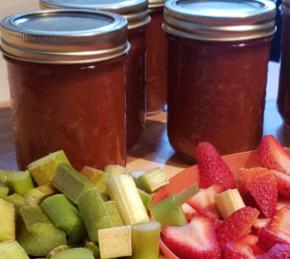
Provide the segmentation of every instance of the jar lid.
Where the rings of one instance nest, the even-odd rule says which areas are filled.
[[[272,35],[276,31],[275,24],[276,6],[272,1],[266,0],[185,0],[169,0],[165,2],[164,17],[164,21],[163,28],[167,33],[182,37],[201,40],[214,41],[234,41],[260,38]]]
[[[123,17],[116,14],[100,12],[73,10],[63,10],[44,10],[17,14],[4,18],[1,23],[1,47],[5,55],[20,60],[44,63],[86,63],[107,60],[126,54],[129,50],[130,46],[127,40],[127,22]]]
[[[166,0],[149,0],[149,8],[152,9],[157,8],[164,7],[165,1]]]
[[[64,8],[81,9],[85,9],[99,11],[108,11],[120,14],[127,19],[128,23],[128,29],[132,29],[140,27],[145,25],[149,23],[150,19],[148,8],[148,0],[39,0],[40,6],[43,8]]]

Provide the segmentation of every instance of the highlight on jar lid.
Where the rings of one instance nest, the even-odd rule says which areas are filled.
[[[281,7],[281,9],[282,13],[286,13],[290,15],[290,0],[282,0]]]
[[[149,8],[152,9],[164,7],[165,1],[166,0],[149,0]]]
[[[17,14],[4,18],[1,23],[1,32],[2,50],[5,55],[15,59],[43,63],[67,63],[86,63],[107,60],[126,54],[129,50],[130,46],[127,40],[127,22],[122,16],[112,13],[76,10],[43,10]]]
[[[173,35],[186,38],[211,41],[235,41],[262,38],[274,34],[276,30],[275,23],[276,8],[274,2],[267,0],[186,0],[169,0],[165,2],[164,17],[164,22],[163,27],[166,32]]]
[[[61,8],[84,9],[102,11],[108,11],[120,14],[127,19],[128,23],[128,28],[132,29],[141,27],[149,23],[150,19],[148,7],[148,0],[39,0],[41,8]]]

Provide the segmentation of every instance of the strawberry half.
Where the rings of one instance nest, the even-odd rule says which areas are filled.
[[[174,253],[181,259],[197,259],[201,258],[206,259],[219,259],[221,255],[220,248],[217,239],[214,227],[209,219],[202,216],[195,216],[190,223],[183,226],[177,227],[170,226],[165,228],[162,232],[162,239],[169,249]]]
[[[258,236],[258,245],[262,250],[267,251],[273,246],[276,244],[290,244],[290,238],[286,235],[283,233],[276,233],[266,228],[263,228],[259,231]]]
[[[266,218],[259,218],[254,222],[253,227],[253,229],[256,230],[257,233],[263,228],[267,227],[269,225],[270,221],[270,219]]]
[[[288,236],[290,239],[290,209],[286,207],[283,208],[277,211],[276,212],[271,220],[269,225],[268,228],[272,231],[276,232],[277,233],[281,233],[281,232]]]
[[[222,191],[222,187],[218,185],[213,185],[206,189],[202,189],[196,194],[187,201],[188,204],[200,214],[207,217],[214,218],[220,218],[220,215],[215,203],[215,196]]]
[[[183,204],[182,205],[182,209],[185,215],[187,222],[190,222],[191,220],[197,213],[189,204],[185,203]]]
[[[289,259],[290,257],[290,245],[286,244],[276,244],[265,254],[261,256],[255,257],[258,259]]]
[[[259,208],[266,217],[270,217],[274,214],[278,199],[278,195],[277,182],[275,177],[271,171],[265,168],[259,167],[248,169],[241,169],[240,175],[238,181],[238,187],[242,195],[251,195]]]
[[[218,239],[222,247],[226,246],[224,245],[229,241],[235,241],[239,240],[245,236],[250,233],[252,225],[258,217],[260,212],[256,209],[249,207],[245,207],[235,212],[228,218],[223,222],[217,230],[217,233]]]
[[[200,180],[200,187],[205,188],[209,187],[215,184],[220,185],[224,190],[233,188],[235,187],[235,183],[234,179],[233,174],[227,165],[223,160],[218,152],[214,147],[214,146],[207,142],[202,142],[198,144],[196,153],[198,164]]]
[[[258,148],[258,149],[260,156],[260,161],[262,165],[263,166],[269,169],[283,172],[287,174],[290,174],[290,158],[284,148],[281,144],[275,137],[271,135],[268,135],[263,137]]]
[[[274,170],[272,170],[272,172],[275,176],[277,181],[278,191],[278,193],[282,196],[286,198],[290,198],[290,176],[284,173]]]

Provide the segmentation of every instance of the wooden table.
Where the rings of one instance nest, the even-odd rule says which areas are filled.
[[[129,154],[127,167],[130,169],[147,169],[156,166],[164,166],[170,177],[171,176],[189,165],[184,163],[176,157],[174,151],[170,145],[167,137],[166,126],[166,113],[163,112],[157,115],[149,117],[146,123],[146,127],[143,135],[137,144]],[[278,137],[285,145],[290,146],[290,131],[283,126],[282,120],[276,109],[276,101],[279,65],[276,63],[270,63],[269,70],[270,71],[268,80],[264,126],[264,134],[272,134]],[[11,132],[11,123],[9,102],[0,104],[0,168],[7,169],[16,169],[16,166],[13,140]]]

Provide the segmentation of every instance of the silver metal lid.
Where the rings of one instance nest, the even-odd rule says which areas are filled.
[[[17,14],[4,18],[1,23],[1,48],[5,55],[17,59],[28,61],[43,63],[86,63],[107,60],[123,55],[128,52],[130,46],[127,40],[127,21],[121,16],[116,14],[101,12],[74,10],[44,10]]]
[[[148,0],[39,0],[41,8],[62,8],[83,9],[99,11],[108,11],[120,14],[127,19],[128,23],[128,29],[138,28],[145,25],[149,23],[150,19],[148,7]]]
[[[290,0],[282,0],[281,7],[280,5],[281,11],[282,13],[286,13],[286,14],[290,15]]]
[[[211,41],[234,41],[260,38],[272,35],[275,31],[275,18],[276,12],[275,3],[268,0],[181,0],[169,0],[165,3],[164,16],[164,22],[163,27],[165,32],[178,36],[187,38]]]
[[[164,7],[165,1],[166,0],[149,0],[149,8],[152,9],[163,7]]]

